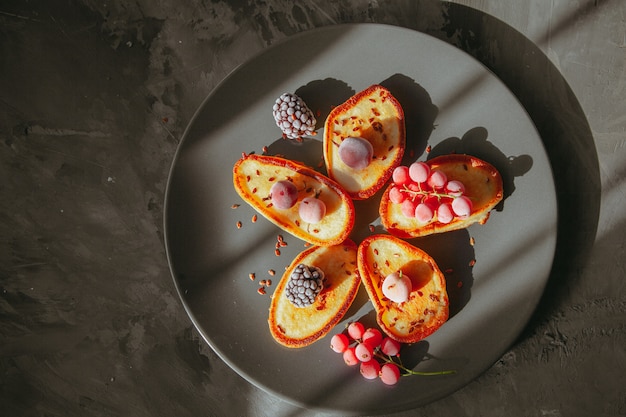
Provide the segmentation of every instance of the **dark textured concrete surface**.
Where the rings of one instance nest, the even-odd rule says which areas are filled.
[[[523,1],[471,0],[448,3],[435,0],[374,1],[292,1],[44,0],[0,2],[0,377],[0,414],[4,416],[302,416],[314,414],[291,406],[250,385],[230,369],[199,338],[179,300],[168,269],[162,233],[163,201],[169,167],[185,127],[204,98],[231,70],[266,47],[299,32],[321,26],[350,22],[375,22],[403,26],[428,33],[472,54],[503,80],[530,114],[544,142],[554,168],[559,206],[558,250],[543,300],[517,343],[488,371],[466,387],[444,399],[401,415],[440,416],[626,416],[626,255],[626,3],[621,0],[539,0]]]

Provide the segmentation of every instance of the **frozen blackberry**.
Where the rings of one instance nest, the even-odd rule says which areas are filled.
[[[273,115],[277,125],[283,131],[283,137],[290,139],[296,139],[300,140],[303,135],[315,135],[315,131],[316,119],[313,113],[307,106],[301,98],[294,94],[288,93],[283,93],[276,101],[273,107]]]
[[[285,294],[288,300],[297,307],[306,307],[313,304],[317,295],[320,293],[323,287],[324,274],[322,270],[314,266],[308,266],[304,264],[299,264],[293,271],[287,284]]]

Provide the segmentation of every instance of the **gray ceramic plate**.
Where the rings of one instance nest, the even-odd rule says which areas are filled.
[[[556,239],[556,199],[551,170],[542,142],[527,114],[507,88],[483,66],[458,49],[422,33],[391,26],[362,24],[330,27],[303,33],[268,49],[233,72],[207,98],[188,127],[174,161],[166,195],[165,224],[167,251],[172,273],[184,307],[206,341],[226,363],[253,384],[295,404],[309,408],[359,414],[411,409],[447,395],[471,381],[498,360],[521,332],[542,294],[552,263]],[[418,344],[406,347],[402,354],[405,363],[419,371],[456,370],[456,375],[404,378],[394,387],[363,379],[356,368],[344,366],[341,356],[329,350],[329,337],[343,329],[346,322],[357,319],[372,321],[372,307],[362,290],[345,319],[331,334],[305,349],[287,349],[277,344],[268,332],[267,317],[273,285],[265,296],[257,294],[258,280],[270,278],[276,283],[282,271],[304,247],[304,243],[283,233],[288,244],[277,257],[274,252],[279,230],[263,218],[253,223],[254,211],[239,199],[232,186],[232,166],[242,153],[270,151],[317,166],[321,158],[321,128],[317,137],[299,144],[283,141],[270,112],[274,101],[282,92],[296,92],[319,114],[318,129],[332,106],[374,83],[386,85],[404,106],[407,123],[407,162],[452,152],[473,154],[497,166],[505,181],[505,199],[483,226],[410,241],[429,252],[446,272],[451,305],[451,319],[437,332]],[[357,203],[358,219],[352,236],[357,242],[369,233],[369,224],[378,225],[377,196],[370,201]],[[249,273],[256,273],[256,281],[249,280]],[[278,272],[274,278],[269,275],[270,268]],[[230,206],[243,203],[237,210]]]

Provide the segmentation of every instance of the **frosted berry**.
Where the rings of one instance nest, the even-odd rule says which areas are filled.
[[[449,223],[453,220],[454,216],[454,213],[452,207],[449,203],[442,203],[437,209],[437,217],[438,221],[445,224]]]
[[[465,191],[465,187],[464,186],[460,181],[454,180],[449,180],[445,186],[446,191],[449,195],[457,197],[462,195]]]
[[[400,188],[396,186],[394,186],[390,189],[389,194],[389,198],[392,202],[396,204],[400,204],[406,199],[406,195],[402,192]]]
[[[355,340],[361,339],[365,330],[364,325],[361,323],[357,321],[358,322],[353,322],[349,324],[347,330],[350,337]]]
[[[433,170],[430,174],[427,181],[428,185],[432,187],[432,188],[439,189],[443,188],[446,184],[447,182],[447,176],[441,171],[437,170]]]
[[[459,196],[454,199],[451,204],[452,210],[458,217],[463,218],[468,217],[471,213],[472,207],[472,203],[470,199],[464,196]]]
[[[363,344],[367,345],[373,349],[379,346],[383,339],[382,334],[378,329],[374,328],[368,328],[364,333],[362,339]]]
[[[380,363],[376,360],[372,360],[365,362],[361,362],[360,367],[360,372],[364,378],[370,380],[378,378],[381,368]]]
[[[311,197],[306,197],[300,202],[299,207],[299,215],[301,219],[308,223],[315,224],[320,222],[326,213],[326,207],[325,203],[321,200],[317,198]]]
[[[301,98],[294,94],[288,93],[284,93],[276,100],[273,106],[273,115],[277,125],[282,131],[285,138],[292,139],[300,139],[302,136],[315,134],[316,119],[313,113],[304,102]]]
[[[289,280],[286,286],[285,295],[290,302],[297,307],[307,307],[313,304],[317,295],[322,291],[323,285],[324,274],[322,270],[314,266],[308,266],[304,264],[299,264],[292,272]]]
[[[400,342],[397,341],[389,337],[385,337],[381,343],[381,351],[385,354],[391,356],[396,356],[399,354],[401,346]]]
[[[355,348],[355,354],[358,360],[362,362],[367,362],[371,360],[372,360],[374,354],[373,350],[375,346],[371,346],[364,341],[363,343],[359,343]]]
[[[416,206],[415,213],[415,215],[416,219],[422,223],[426,223],[431,221],[434,216],[434,211],[428,204],[424,203],[421,203]]]
[[[417,204],[416,202],[410,199],[405,199],[401,204],[401,211],[404,216],[409,217],[414,217]]]
[[[411,180],[417,183],[421,183],[426,182],[430,174],[430,167],[426,163],[422,162],[413,162],[409,167],[409,173]]]
[[[395,168],[392,174],[392,180],[395,184],[400,185],[406,184],[410,182],[411,178],[409,172],[409,167],[401,165]]]
[[[330,345],[332,350],[337,353],[342,353],[346,351],[348,349],[349,345],[349,341],[348,337],[344,334],[342,333],[338,333],[340,334],[336,334],[331,338]]]
[[[339,146],[338,153],[341,160],[348,166],[354,169],[362,169],[367,167],[372,160],[373,154],[373,148],[370,142],[365,139],[357,137],[348,137],[343,140]]]
[[[287,209],[292,207],[295,203],[297,201],[298,193],[297,189],[293,183],[287,180],[283,180],[275,183],[270,189],[270,195],[273,206],[278,209]]]
[[[344,351],[343,354],[343,359],[345,363],[349,366],[353,366],[358,364],[360,362],[357,358],[355,351],[355,347],[350,347]]]
[[[396,364],[392,363],[385,363],[381,368],[380,373],[380,377],[382,382],[388,385],[395,385],[399,381],[400,375],[400,370]]]
[[[384,296],[393,302],[398,303],[406,302],[412,289],[411,279],[400,271],[387,275],[383,281],[382,286],[382,291]]]

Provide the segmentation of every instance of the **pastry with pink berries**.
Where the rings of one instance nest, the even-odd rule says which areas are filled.
[[[375,310],[377,323],[388,336],[401,343],[415,343],[425,338],[440,328],[449,318],[449,301],[447,293],[445,277],[432,257],[422,250],[399,238],[389,235],[381,234],[368,236],[359,245],[357,255],[357,263],[362,282]]]
[[[406,144],[406,137],[404,113],[401,105],[391,92],[381,85],[374,85],[356,94],[332,110],[325,121],[323,145],[324,158],[329,177],[341,184],[354,200],[363,200],[372,196],[385,185],[392,172],[401,162]]]
[[[348,236],[354,224],[355,212],[352,200],[339,184],[311,168],[300,163],[276,156],[250,154],[242,156],[235,164],[233,170],[233,183],[235,189],[242,199],[273,223],[292,235],[317,246],[330,246],[342,243]]]
[[[383,194],[379,208],[382,224],[390,234],[403,238],[410,238],[451,231],[465,228],[474,223],[485,224],[491,211],[503,199],[503,183],[500,173],[490,164],[478,158],[468,155],[452,154],[437,157],[425,162],[415,162],[408,166],[399,166],[392,172],[392,181]]]

